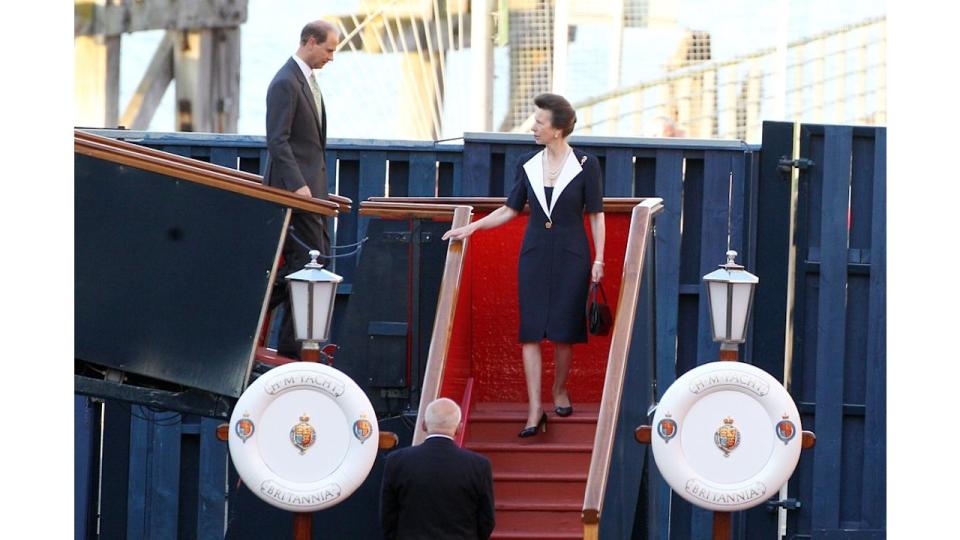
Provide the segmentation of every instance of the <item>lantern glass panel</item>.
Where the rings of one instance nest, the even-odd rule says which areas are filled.
[[[727,311],[727,289],[728,283],[711,281],[713,282],[708,282],[709,304],[711,311],[711,318],[713,329],[714,340],[721,341],[726,339],[726,331],[728,314]]]
[[[312,334],[309,339],[319,341],[325,341],[328,339],[329,329],[333,307],[335,282],[317,282],[312,284],[313,302],[313,317]]]
[[[294,325],[295,335],[297,340],[302,340],[309,339],[307,328],[309,303],[308,297],[309,293],[309,283],[304,281],[300,281],[290,280],[289,285],[291,298],[289,303],[291,307]]]
[[[732,318],[731,335],[727,337],[730,341],[739,342],[744,341],[747,321],[749,314],[753,284],[749,283],[737,283],[732,285],[733,293],[731,315]]]

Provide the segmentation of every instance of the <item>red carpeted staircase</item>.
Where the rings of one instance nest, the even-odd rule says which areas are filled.
[[[598,414],[599,404],[574,403],[575,411],[572,416],[561,418],[552,413],[553,404],[543,403],[548,415],[547,431],[523,440],[517,436],[526,421],[526,403],[476,403],[471,412],[464,446],[487,456],[493,465],[497,525],[493,539],[570,539],[583,537],[581,511]]]

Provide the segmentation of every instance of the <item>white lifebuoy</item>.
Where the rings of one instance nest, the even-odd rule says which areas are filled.
[[[674,491],[693,504],[711,510],[728,512],[752,508],[775,496],[795,470],[800,455],[802,426],[796,405],[784,387],[766,372],[751,365],[738,362],[720,361],[702,365],[687,372],[668,388],[657,407],[651,437],[652,448],[656,464],[664,478]]]
[[[293,362],[272,369],[254,381],[240,397],[232,414],[229,426],[229,451],[237,472],[252,492],[271,505],[294,512],[312,512],[336,505],[346,499],[363,483],[373,466],[378,448],[379,431],[375,411],[363,390],[344,373],[326,365],[309,362]]]

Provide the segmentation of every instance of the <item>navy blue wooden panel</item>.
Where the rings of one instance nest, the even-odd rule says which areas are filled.
[[[234,169],[238,169],[238,155],[239,153],[237,148],[222,147],[210,148],[210,163]]]
[[[887,207],[886,198],[886,128],[877,128],[875,132],[871,219],[869,304],[870,314],[867,329],[867,339],[865,385],[865,410],[863,457],[862,523],[866,527],[877,529],[886,529],[886,231],[885,220]]]
[[[359,201],[360,191],[360,165],[358,161],[350,159],[338,159],[337,193],[354,201]],[[336,240],[338,245],[347,245],[355,243],[359,240],[358,235],[359,223],[358,204],[354,204],[351,213],[342,213],[338,216]],[[353,284],[355,275],[355,264],[353,258],[345,260],[334,260],[333,267],[335,272],[344,278],[344,283]]]
[[[100,404],[94,404],[87,396],[75,395],[74,400],[74,461],[75,465],[74,488],[74,537],[79,540],[86,538],[96,530],[96,518],[95,513],[97,497],[97,463],[100,427]]]
[[[653,265],[656,270],[657,381],[659,396],[677,379],[677,352],[678,316],[680,292],[680,251],[683,180],[683,156],[680,150],[662,150],[657,152],[655,167],[655,194],[663,199],[664,210],[656,217],[655,228],[656,260]],[[654,501],[654,506],[660,510],[660,520],[654,526],[657,539],[669,540],[671,490],[655,467],[649,467],[651,497]]]
[[[483,196],[489,196],[490,192],[491,164],[491,144],[465,141],[463,151],[463,164],[464,170],[461,191],[458,195],[466,197]]]
[[[227,475],[228,445],[216,438],[216,428],[223,422],[219,419],[201,418],[199,424],[199,464],[198,497],[196,532],[198,539],[215,538],[223,538],[226,497],[225,479]]]
[[[633,152],[629,149],[617,149],[609,149],[606,153],[605,168],[603,172],[604,195],[610,197],[633,197],[634,178]]]
[[[103,404],[103,444],[100,450],[100,506],[103,510],[100,516],[100,538],[127,538],[130,466],[130,438],[131,430],[130,403],[108,400]],[[90,511],[96,512],[97,508],[95,505]]]
[[[816,412],[815,427],[819,440],[814,450],[815,467],[813,480],[816,496],[812,502],[812,528],[839,529],[840,519],[841,458],[843,435],[843,391],[847,270],[847,235],[846,220],[849,194],[852,145],[852,127],[828,126],[824,130],[824,156],[821,189],[820,267],[818,297],[819,309],[816,355]]]
[[[128,509],[127,538],[156,539],[176,538],[178,530],[180,449],[180,414],[167,411],[155,412],[139,405],[131,405],[129,494],[130,498]]]
[[[491,185],[498,188],[499,190],[490,194],[494,196],[508,196],[515,185],[517,181],[517,173],[518,167],[522,166],[521,158],[530,151],[527,147],[518,145],[510,145],[504,150],[503,159],[502,180],[497,183],[492,182]]]
[[[779,169],[778,162],[781,157],[792,155],[793,137],[793,124],[785,122],[763,122],[763,151],[755,154],[757,173],[749,185],[751,218],[745,229],[755,235],[750,271],[760,278],[754,299],[753,327],[747,336],[752,347],[750,363],[770,373],[776,380],[783,381],[787,310],[787,292],[789,285],[789,260],[791,216],[791,175]],[[772,538],[777,532],[777,514],[762,507],[756,507],[745,512],[741,538]]]
[[[408,196],[421,197],[429,197],[436,196],[437,188],[437,161],[435,153],[418,153],[416,154],[411,154],[409,160],[409,167]],[[393,195],[393,186],[391,182],[391,195]]]

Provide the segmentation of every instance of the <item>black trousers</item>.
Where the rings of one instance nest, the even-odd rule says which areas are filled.
[[[268,308],[272,310],[282,304],[285,308],[281,323],[277,352],[281,355],[296,358],[300,358],[300,346],[296,339],[293,326],[292,311],[289,300],[289,291],[285,277],[302,269],[310,260],[309,251],[315,249],[321,252],[318,262],[325,265],[330,263],[326,256],[330,254],[330,241],[326,219],[313,214],[294,211],[291,218],[282,252],[284,260],[283,264],[278,270]]]

